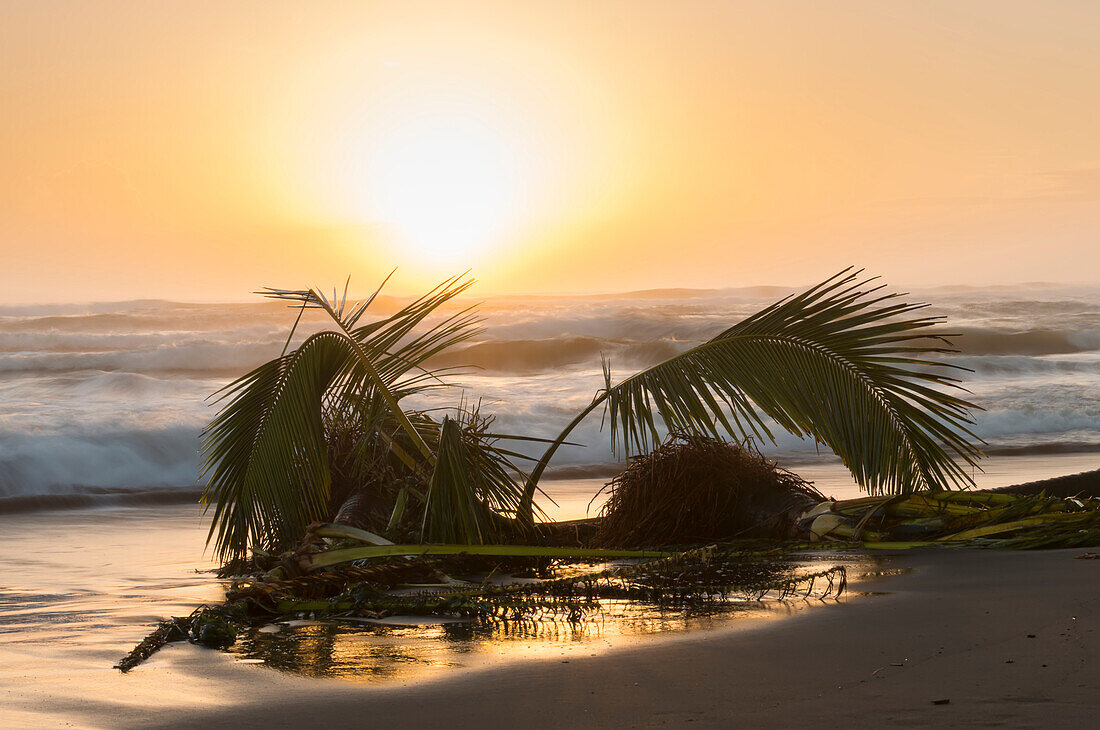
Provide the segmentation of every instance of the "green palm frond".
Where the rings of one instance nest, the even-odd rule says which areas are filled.
[[[532,471],[528,484],[529,495],[560,441],[595,408],[606,403],[614,446],[628,453],[643,452],[660,442],[660,428],[742,440],[750,437],[775,442],[767,418],[790,433],[822,442],[839,456],[861,486],[872,492],[904,493],[920,489],[945,489],[973,483],[963,464],[975,466],[982,455],[969,413],[976,406],[956,394],[962,391],[952,374],[960,369],[932,356],[956,351],[937,328],[941,318],[913,315],[927,305],[905,303],[849,269],[804,292],[784,299],[718,334],[707,342],[612,385],[609,368],[605,366],[606,388],[570,423]]]
[[[326,457],[322,408],[356,415],[374,426],[389,418],[423,459],[431,465],[435,454],[399,404],[399,399],[439,384],[439,374],[423,367],[430,356],[475,334],[479,320],[466,309],[415,332],[429,315],[473,283],[456,276],[389,317],[361,326],[357,325],[367,306],[361,302],[346,310],[346,297],[339,302],[312,291],[268,290],[269,296],[298,302],[302,308],[324,308],[339,328],[311,335],[292,351],[261,366],[224,388],[218,398],[226,404],[202,433],[203,477],[209,477],[201,499],[206,510],[215,505],[209,536],[219,560],[246,558],[249,549],[279,550],[300,537],[308,524],[322,518],[329,499],[330,474]]]
[[[487,537],[494,532],[490,513],[484,502],[478,498],[469,467],[465,444],[460,426],[454,419],[444,416],[439,433],[436,464],[431,478],[421,525],[421,541],[448,543],[485,543]]]
[[[919,489],[945,489],[971,482],[964,465],[976,465],[981,455],[970,427],[972,405],[962,397],[951,366],[937,356],[954,351],[936,326],[940,319],[916,314],[924,305],[904,303],[848,270],[801,294],[784,299],[688,351],[613,384],[609,364],[605,363],[606,386],[549,446],[528,477],[512,461],[522,456],[499,447],[496,436],[475,409],[458,406],[455,417],[436,421],[426,413],[402,409],[402,399],[442,385],[445,371],[426,368],[428,359],[477,333],[480,321],[470,308],[460,309],[429,326],[427,318],[473,283],[462,276],[451,279],[392,315],[363,325],[363,316],[378,292],[359,303],[309,290],[265,290],[267,296],[292,302],[301,315],[306,308],[324,309],[336,327],[310,336],[289,352],[293,330],[282,355],[227,386],[218,398],[225,404],[203,433],[204,507],[215,506],[209,537],[220,559],[245,558],[250,549],[285,550],[333,506],[325,434],[340,424],[355,426],[351,458],[392,460],[409,484],[400,490],[390,523],[402,523],[406,495],[422,507],[420,539],[467,543],[499,540],[508,526],[501,518],[514,515],[531,525],[538,480],[555,451],[583,419],[603,403],[611,423],[613,447],[628,454],[647,451],[660,440],[662,430],[774,441],[774,427],[817,440],[838,454],[864,489],[898,494]]]
[[[317,518],[327,505],[330,476],[325,452],[320,403],[323,396],[339,373],[346,369],[353,356],[347,341],[334,333],[324,332],[309,337],[295,352],[268,362],[232,384],[223,395],[230,401],[204,430],[202,438],[203,476],[209,477],[201,498],[205,509],[215,505],[208,540],[215,537],[215,553],[219,559],[245,558],[249,546],[274,550],[301,535],[301,529]]]
[[[388,351],[397,346],[429,314],[446,301],[462,293],[475,282],[471,279],[463,280],[464,274],[447,280],[391,318],[356,329],[358,321],[381,289],[359,304],[355,304],[347,311],[346,285],[343,297],[338,300],[335,289],[331,300],[317,290],[287,290],[268,288],[264,292],[266,297],[301,303],[301,309],[315,308],[324,310],[340,329],[357,356],[358,377],[348,379],[350,383],[367,388],[383,400],[391,415],[396,418],[422,457],[430,462],[434,459],[432,452],[400,406],[387,381],[386,375],[400,374],[413,367],[429,377],[433,376],[419,365],[430,356],[474,335],[474,324],[480,321],[469,309],[457,313],[425,334],[399,347],[407,352],[394,355]],[[369,347],[362,342],[368,338],[373,341]]]
[[[493,417],[481,415],[479,406],[469,407],[464,403],[455,409],[456,417],[445,417],[434,435],[433,444],[436,449],[436,464],[430,480],[419,536],[422,542],[476,544],[507,541],[505,526],[518,527],[500,518],[515,516],[522,507],[526,474],[515,463],[516,459],[528,458],[500,446],[498,442],[512,440],[539,440],[492,433],[488,430],[493,424]]]

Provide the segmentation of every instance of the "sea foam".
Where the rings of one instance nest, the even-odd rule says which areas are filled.
[[[202,426],[217,410],[209,398],[219,387],[280,352],[295,313],[269,302],[221,305],[142,301],[76,305],[0,307],[0,501],[63,496],[166,490],[182,494],[199,487],[198,441]],[[698,291],[682,290],[601,297],[488,299],[481,308],[487,324],[482,335],[436,359],[435,366],[473,366],[457,379],[466,398],[481,399],[485,410],[498,414],[497,431],[551,437],[601,388],[600,358],[608,358],[616,378],[682,352],[783,295],[783,290]],[[1052,453],[1096,450],[1100,444],[1100,291],[1045,288],[921,292],[913,297],[933,302],[932,313],[947,316],[943,331],[961,334],[953,341],[963,351],[950,361],[974,371],[963,375],[972,399],[986,410],[977,413],[976,432],[988,441],[988,453]],[[594,414],[571,437],[588,448],[563,448],[550,474],[603,476],[615,470],[607,430],[601,431],[599,414]],[[778,433],[776,444],[760,444],[769,453],[793,463],[817,452],[815,445]],[[320,319],[308,316],[299,329],[299,339],[324,325]],[[393,311],[400,302],[380,297],[378,315]],[[437,406],[457,401],[458,392],[429,402]],[[519,446],[533,455],[538,447]]]

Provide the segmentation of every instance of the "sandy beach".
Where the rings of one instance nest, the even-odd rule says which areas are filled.
[[[877,728],[884,725],[1042,727],[1087,725],[1100,707],[1095,689],[1100,678],[1099,562],[1074,558],[1083,551],[1015,552],[944,550],[893,554],[887,563],[902,573],[867,585],[876,593],[753,625],[648,638],[623,648],[491,663],[480,669],[437,673],[425,679],[363,685],[337,680],[308,679],[236,661],[227,655],[187,645],[171,645],[130,675],[108,675],[100,665],[51,677],[49,663],[3,671],[1,720],[4,727],[301,727],[313,725],[411,727],[677,727],[691,722],[693,727],[783,727],[807,724]]]
[[[891,724],[919,726],[995,725],[1013,727],[1088,726],[1100,710],[1096,689],[1100,680],[1099,563],[1073,559],[1082,551],[1026,553],[966,552],[923,553],[898,559],[914,571],[883,586],[890,594],[804,614],[748,632],[701,634],[678,642],[561,664],[553,660],[460,677],[429,686],[368,692],[346,687],[264,691],[259,701],[225,711],[199,711],[186,720],[209,728],[240,727],[243,722],[272,727],[303,726],[319,718],[339,726],[364,722],[391,727],[463,726],[604,727],[676,727],[688,722],[712,727],[801,725],[875,727]],[[169,727],[182,717],[155,721]],[[133,724],[153,724],[148,715]],[[133,721],[119,714],[120,725]]]

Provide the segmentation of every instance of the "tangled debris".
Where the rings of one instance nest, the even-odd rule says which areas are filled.
[[[740,601],[840,598],[848,584],[844,566],[808,571],[787,557],[807,541],[871,548],[905,548],[917,546],[1014,548],[1089,547],[1100,545],[1100,497],[1001,492],[947,491],[827,501],[811,484],[780,468],[747,446],[676,432],[654,452],[634,459],[627,470],[608,483],[610,498],[583,534],[578,523],[543,526],[540,545],[462,544],[397,544],[365,528],[377,526],[379,515],[353,524],[313,524],[294,549],[277,556],[256,555],[248,562],[250,575],[237,577],[226,591],[226,602],[163,622],[116,666],[126,673],[168,642],[185,641],[223,650],[233,645],[239,634],[261,624],[291,619],[381,619],[396,615],[457,617],[482,622],[580,622],[600,615],[617,601],[666,609],[707,610]],[[350,504],[342,494],[333,504]]]
[[[740,538],[787,539],[797,537],[797,520],[802,513],[826,499],[810,483],[783,469],[754,450],[749,442],[740,445],[686,432],[676,432],[651,453],[637,457],[604,488],[610,493],[600,512],[594,543],[602,546],[679,545]]]
[[[222,650],[234,644],[238,633],[258,624],[295,617],[379,619],[395,615],[433,615],[502,622],[551,620],[576,623],[601,612],[608,601],[627,601],[658,607],[702,609],[742,601],[798,597],[839,598],[848,586],[843,566],[806,573],[782,556],[805,543],[771,541],[768,549],[748,549],[746,540],[670,552],[515,545],[393,545],[371,532],[340,525],[316,525],[297,549],[282,556],[273,570],[233,581],[223,605],[201,607],[190,615],[163,622],[116,666],[126,673],[166,643],[184,640]],[[793,517],[793,507],[814,493],[803,483],[791,480],[785,497],[772,503],[782,510],[783,535],[836,544],[891,549],[924,546],[1027,549],[1100,546],[1100,498],[1065,498],[992,492],[941,492],[820,502]],[[601,516],[596,538],[607,545],[630,497],[635,510],[655,488],[655,480],[677,474],[677,454],[705,452],[715,456],[713,463],[738,463],[753,475],[782,474],[755,456],[735,449],[720,450],[702,440],[680,439],[651,460],[636,460],[634,476],[615,482],[620,499]],[[651,512],[635,512],[632,517],[668,542],[710,530],[738,530],[741,523],[706,516],[703,527],[692,526],[688,516],[704,514],[687,508],[673,514],[664,500],[650,501]],[[756,481],[741,489],[732,477],[721,487],[695,487],[695,507],[719,500],[763,510],[755,496]],[[600,560],[597,570],[584,567]]]
[[[244,607],[240,602],[229,601],[224,604],[213,606],[200,606],[186,617],[174,617],[159,624],[157,628],[137,645],[131,652],[121,659],[115,667],[125,673],[147,659],[167,643],[185,641],[217,649],[225,649],[236,642],[239,627],[247,622],[247,616],[242,611]]]
[[[185,640],[223,650],[233,644],[238,633],[252,626],[297,617],[379,619],[395,615],[431,615],[504,622],[549,620],[575,623],[603,612],[607,601],[630,601],[658,607],[699,609],[743,601],[839,598],[848,586],[844,566],[808,572],[792,562],[776,558],[774,550],[767,554],[714,545],[633,563],[620,563],[592,571],[574,558],[549,566],[535,555],[538,549],[518,547],[519,556],[476,560],[467,555],[452,557],[385,558],[363,565],[343,565],[292,578],[254,577],[235,581],[227,591],[226,604],[201,607],[187,617],[165,621],[116,666],[125,673],[168,642]],[[517,579],[516,575],[536,566],[551,578],[543,580]],[[458,569],[467,571],[465,579],[452,578]]]
[[[941,492],[824,502],[803,515],[800,524],[809,531],[811,539],[861,543],[867,547],[909,547],[925,545],[957,545],[1009,549],[1089,547],[1100,545],[1100,498],[1072,497],[1066,498],[981,491]]]

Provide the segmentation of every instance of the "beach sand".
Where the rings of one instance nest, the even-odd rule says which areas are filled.
[[[906,569],[902,574],[868,585],[878,593],[744,627],[680,633],[674,638],[655,637],[621,648],[490,664],[479,670],[437,673],[426,679],[374,684],[308,679],[234,661],[231,656],[183,644],[171,645],[130,675],[110,675],[98,668],[51,678],[49,666],[26,668],[25,682],[13,681],[10,659],[0,691],[0,718],[4,726],[271,728],[321,726],[438,727],[691,727],[916,726],[1086,727],[1100,714],[1100,561],[1073,559],[1084,550],[1032,552],[922,551],[892,555],[890,567]]]

